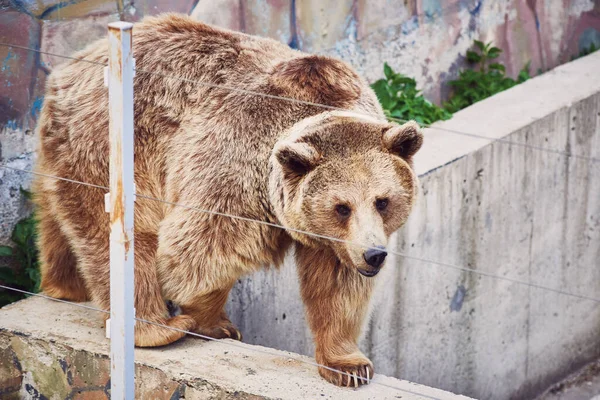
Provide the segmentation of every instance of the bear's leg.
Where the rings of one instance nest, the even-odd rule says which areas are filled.
[[[226,289],[213,291],[205,295],[195,297],[193,300],[181,305],[182,312],[191,316],[197,321],[197,326],[194,332],[206,336],[219,339],[226,338],[230,338],[238,340],[242,340],[241,332],[232,324],[224,310],[228,295],[232,285],[229,285]]]
[[[190,316],[184,314],[169,318],[169,313],[161,292],[156,270],[155,257],[158,242],[157,235],[153,233],[145,233],[137,232],[135,236],[134,248],[135,252],[135,296],[136,318],[157,323],[181,330],[189,331],[195,328],[197,322]],[[185,336],[185,333],[143,322],[137,320],[135,330],[135,345],[139,347],[152,347],[165,345],[173,342]]]
[[[192,210],[179,208],[173,210],[161,223],[157,259],[159,275],[164,298],[168,299],[179,305],[183,313],[192,316],[197,322],[195,333],[216,338],[231,338],[241,340],[241,335],[227,317],[224,308],[229,293],[234,284],[243,271],[237,267],[231,267],[244,262],[234,251],[222,248],[233,247],[227,243],[236,243],[236,239],[227,236],[228,230],[223,228],[223,222],[219,221],[215,222],[209,215]],[[180,199],[184,204],[187,199]]]
[[[354,269],[340,265],[333,253],[329,250],[308,248],[298,244],[296,250],[296,257],[302,297],[305,303],[308,319],[314,338],[316,347],[315,358],[318,363],[346,374],[342,374],[319,366],[319,372],[322,377],[335,384],[345,386],[356,386],[367,383],[373,376],[373,364],[358,348],[357,343],[367,312],[373,281],[361,275]]]
[[[188,331],[194,329],[196,325],[195,320],[187,315],[180,315],[170,318],[167,306],[162,296],[156,272],[155,258],[157,243],[157,235],[153,233],[136,232],[134,238],[134,301],[137,318],[166,326],[164,327],[142,322],[138,320],[135,325],[134,342],[137,347],[152,347],[166,345],[184,337],[185,333],[170,328]],[[81,252],[82,270],[93,301],[102,309],[109,310],[110,304],[109,234],[102,234],[101,238],[89,239],[85,245],[78,248]],[[110,317],[106,313],[105,318]]]
[[[77,261],[72,251],[69,243],[61,230],[58,222],[44,206],[39,206],[36,215],[38,222],[38,228],[37,243],[39,251],[39,255],[41,276],[41,288],[46,295],[56,298],[79,302],[83,302],[88,300],[88,298],[84,281],[77,269]]]

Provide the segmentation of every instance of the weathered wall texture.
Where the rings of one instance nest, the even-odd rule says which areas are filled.
[[[124,19],[135,21],[145,16],[167,11],[189,13],[197,2],[193,0],[166,1],[162,0],[148,0],[138,3],[128,0],[76,0],[70,1],[48,0],[9,0],[0,3],[0,42],[36,49],[43,52],[70,55],[89,43],[106,35],[108,22]],[[53,67],[65,61],[61,58],[25,50],[0,46],[0,162],[15,168],[30,169],[34,161],[35,139],[33,133],[38,115],[42,107],[45,79]],[[31,178],[22,173],[0,168],[0,244],[5,243],[16,221],[28,211],[19,192],[19,186],[27,188]]]
[[[503,58],[509,75],[515,75],[527,62],[531,62],[531,72],[545,71],[567,61],[581,49],[600,41],[600,3],[596,0],[436,0],[302,0],[254,1],[221,0],[217,1],[199,1],[192,14],[197,19],[232,29],[274,38],[306,51],[324,53],[340,57],[354,65],[370,82],[382,77],[383,63],[387,61],[394,68],[417,79],[432,100],[438,102],[448,91],[443,82],[456,76],[459,68],[464,65],[464,55],[475,39],[493,42],[504,50]]]
[[[0,41],[59,54],[70,54],[105,34],[107,22],[120,19],[135,21],[145,16],[167,11],[192,13],[197,19],[225,27],[274,38],[309,52],[320,52],[340,57],[354,65],[370,82],[381,77],[383,62],[387,61],[397,70],[415,77],[431,99],[437,102],[448,94],[444,82],[454,77],[464,62],[463,55],[475,39],[493,41],[505,51],[503,57],[508,67],[508,73],[514,75],[530,60],[533,74],[539,69],[546,70],[566,61],[592,43],[600,44],[600,1],[596,0],[337,0],[150,0],[139,3],[132,0],[75,0],[66,2],[55,0],[9,0],[0,4]],[[29,168],[33,161],[34,138],[32,132],[43,101],[44,80],[50,70],[63,60],[57,57],[0,46],[0,161],[9,165]],[[19,186],[28,186],[29,177],[21,173],[0,170],[0,244],[4,241],[18,217],[24,213],[18,190]]]
[[[582,155],[581,159],[521,146],[455,135],[447,131],[426,129],[424,146],[414,161],[421,175],[421,196],[407,224],[399,232],[393,249],[409,256],[451,264],[600,299],[600,85],[600,52],[559,68],[459,112],[453,119],[435,126]],[[600,356],[600,304],[506,281],[395,255],[382,272],[362,346],[380,373],[482,399],[530,398],[586,362]],[[242,280],[233,290],[228,309],[248,342],[312,355],[313,345],[305,322],[293,263],[289,258],[281,272],[262,272]]]
[[[164,348],[135,349],[136,366],[135,389],[137,399],[146,400],[249,400],[270,399],[287,400],[310,399],[378,400],[389,399],[419,400],[428,399],[451,400],[470,400],[466,397],[380,375],[375,376],[372,384],[358,389],[334,386],[322,379],[314,366],[306,363],[315,361],[306,357],[228,340],[208,342],[204,340],[189,337]],[[40,298],[31,298],[0,308],[0,400],[110,400],[110,377],[109,340],[105,338],[100,315],[90,310]],[[39,320],[52,316],[53,323],[40,324]]]

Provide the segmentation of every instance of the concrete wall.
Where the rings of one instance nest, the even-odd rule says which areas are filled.
[[[600,78],[600,52],[561,67],[455,114],[455,118],[435,126],[596,158],[595,162],[515,145],[456,135],[444,130],[426,129],[424,146],[415,162],[421,177],[421,195],[414,212],[395,240],[394,250],[414,257],[435,260],[600,299]],[[361,345],[381,373],[482,399],[529,398],[579,366],[600,355],[600,304],[506,281],[398,256],[390,259],[380,278],[371,319]],[[304,318],[292,261],[288,260],[282,270],[260,273],[242,280],[234,289],[227,308],[249,342],[311,355],[314,348]]]
[[[464,63],[464,54],[475,39],[493,41],[504,50],[503,60],[509,74],[514,76],[530,60],[533,74],[539,69],[546,70],[566,61],[592,43],[600,44],[600,3],[596,0],[536,0],[532,1],[478,0],[296,0],[149,0],[141,2],[130,0],[84,0],[62,1],[7,0],[0,7],[0,41],[59,54],[70,54],[105,34],[107,22],[119,19],[136,21],[145,16],[167,11],[191,13],[200,20],[253,34],[268,36],[309,52],[320,52],[340,57],[354,65],[370,82],[380,78],[385,60],[401,72],[416,77],[430,99],[438,102],[448,94],[447,80],[456,77],[458,70]],[[0,162],[15,166],[29,166],[33,163],[35,139],[32,134],[42,104],[45,79],[53,67],[65,60],[49,55],[0,47]],[[19,186],[28,187],[29,176],[0,169],[0,243],[5,242],[16,220],[26,212],[18,195]]]

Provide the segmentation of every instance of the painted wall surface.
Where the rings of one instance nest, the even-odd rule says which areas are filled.
[[[38,52],[0,45],[0,162],[15,168],[31,169],[34,161],[36,140],[33,133],[38,115],[42,107],[45,81],[52,68],[66,60],[49,54],[69,55],[107,34],[107,23],[121,19],[135,22],[144,16],[167,11],[189,13],[195,5],[196,0],[148,0],[138,3],[128,0],[9,0],[0,2],[0,42],[34,49]],[[29,187],[30,178],[27,174],[0,168],[0,244],[5,244],[16,221],[30,211],[19,192],[19,187]]]

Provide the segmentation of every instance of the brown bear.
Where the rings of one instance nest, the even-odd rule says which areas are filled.
[[[135,180],[138,195],[283,226],[287,229],[202,212],[138,196],[135,206],[135,301],[137,317],[216,338],[242,338],[223,310],[229,292],[237,279],[264,266],[280,264],[288,248],[294,244],[303,301],[316,344],[316,362],[349,373],[354,377],[319,368],[322,377],[339,385],[356,385],[373,376],[373,366],[356,345],[366,315],[374,277],[385,262],[387,238],[406,221],[416,196],[417,180],[410,161],[422,142],[422,135],[414,122],[401,125],[388,123],[373,91],[348,65],[335,59],[303,53],[275,41],[211,27],[181,15],[169,14],[146,19],[133,27],[133,49],[138,71],[134,80],[135,154]],[[38,212],[43,290],[50,296],[75,301],[91,300],[104,309],[109,309],[109,217],[104,208],[105,190],[40,176],[33,183]],[[38,129],[40,141],[37,172],[105,186],[109,183],[108,97],[101,64],[71,61],[50,74]],[[185,335],[181,332],[138,322],[135,329],[136,346],[166,346]],[[106,65],[108,44],[104,38],[74,56]],[[180,306],[180,315],[170,315],[165,301],[169,300]]]

